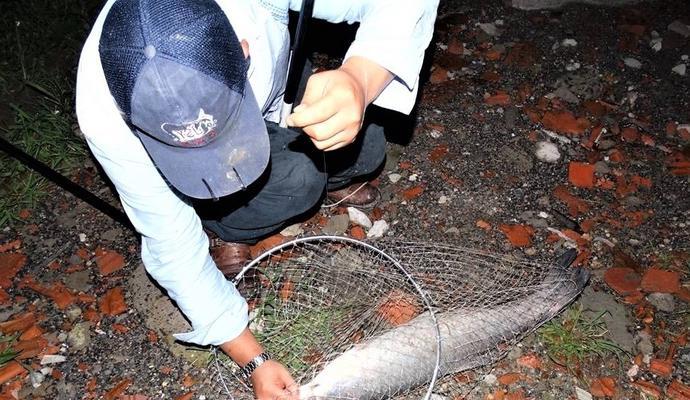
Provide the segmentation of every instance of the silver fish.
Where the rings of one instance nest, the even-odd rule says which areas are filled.
[[[574,250],[563,255],[531,295],[488,309],[461,309],[435,314],[441,333],[441,355],[438,376],[456,373],[494,362],[500,346],[515,341],[555,316],[579,295],[589,279],[589,273],[581,268],[573,268],[569,266],[576,254]],[[300,387],[299,399],[379,399],[390,398],[429,383],[436,367],[438,338],[436,327],[428,312],[418,316],[408,323],[390,330],[379,336],[356,345],[331,361],[310,381]]]

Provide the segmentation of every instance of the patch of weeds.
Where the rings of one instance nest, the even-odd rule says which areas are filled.
[[[0,132],[4,138],[25,152],[62,173],[68,173],[81,163],[87,153],[85,143],[73,133],[75,121],[72,112],[70,91],[67,83],[56,80],[52,80],[42,84],[34,83],[29,84],[42,95],[38,104],[33,111],[28,111],[24,108],[14,104],[10,105],[14,113],[14,120],[10,125],[0,128]],[[47,187],[46,180],[17,161],[4,153],[0,153],[0,161],[3,166],[0,176],[0,227],[17,219],[18,212],[24,208],[33,208],[44,195]]]
[[[16,336],[8,336],[0,335],[0,368],[6,364],[14,359],[20,353],[12,348],[13,345],[16,340]]]
[[[558,320],[552,320],[541,327],[538,332],[540,339],[546,347],[547,355],[555,362],[562,365],[571,365],[585,360],[593,356],[602,357],[613,354],[619,359],[626,353],[623,349],[613,342],[604,338],[608,332],[602,318],[606,313],[606,311],[599,313],[593,318],[587,318],[583,313],[582,304],[571,308]]]

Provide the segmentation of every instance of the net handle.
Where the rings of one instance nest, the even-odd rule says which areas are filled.
[[[429,313],[435,329],[436,335],[436,360],[434,369],[430,383],[426,393],[423,399],[428,400],[431,398],[434,386],[437,379],[440,368],[442,345],[440,327],[428,296],[427,294],[408,271],[395,259],[381,250],[365,242],[347,237],[342,236],[322,235],[308,236],[294,239],[267,250],[254,259],[243,268],[231,282],[236,285],[248,270],[255,267],[261,262],[275,253],[285,248],[294,246],[301,243],[316,242],[320,241],[343,242],[360,246],[373,251],[392,263],[410,282],[421,297],[423,303]]]

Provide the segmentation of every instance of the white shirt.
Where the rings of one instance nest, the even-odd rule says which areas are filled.
[[[130,130],[120,115],[106,83],[98,51],[98,44],[104,20],[114,0],[108,0],[95,22],[82,50],[78,69],[76,93],[76,110],[80,127],[93,153],[115,186],[126,213],[142,237],[142,259],[147,271],[168,293],[191,322],[193,331],[174,335],[180,340],[201,345],[219,345],[238,336],[248,323],[247,303],[217,269],[208,252],[208,239],[202,229],[200,220],[192,207],[178,197],[164,181],[139,140]],[[373,102],[379,106],[406,113],[410,112],[414,104],[424,52],[432,36],[438,0],[355,0],[349,1],[315,0],[314,17],[332,22],[360,23],[356,36],[345,57],[362,56],[379,64],[394,74],[396,79]],[[287,28],[288,10],[300,10],[301,0],[217,0],[229,19],[239,39],[247,39],[251,60],[249,80],[265,119],[276,122],[280,114],[289,46],[289,36]]]

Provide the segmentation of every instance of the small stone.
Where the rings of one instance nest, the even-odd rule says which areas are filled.
[[[498,378],[493,374],[488,374],[484,376],[483,381],[485,383],[488,385],[492,386],[496,384],[498,382]]]
[[[553,163],[560,159],[561,155],[556,145],[550,142],[546,141],[541,141],[536,144],[535,156],[541,161],[549,163]]]
[[[360,210],[354,207],[348,207],[347,209],[350,222],[368,229],[372,227],[372,222],[366,214]]]
[[[690,26],[686,24],[679,20],[675,20],[669,24],[667,28],[668,30],[676,33],[684,37],[684,38],[688,38],[690,35]]]
[[[62,355],[44,355],[41,359],[40,364],[43,365],[53,364],[65,362],[66,361],[66,357]]]
[[[90,274],[90,270],[81,270],[69,274],[64,278],[64,282],[67,287],[78,292],[82,292],[86,293],[90,290],[92,286]]]
[[[650,47],[656,52],[660,51],[662,49],[663,43],[663,39],[659,37],[655,38],[650,41]]]
[[[581,388],[576,386],[575,390],[578,400],[592,400],[593,398],[591,394],[587,391]]]
[[[668,293],[651,293],[647,296],[647,300],[660,311],[669,313],[673,313],[675,309],[675,299],[673,295]]]
[[[685,76],[686,74],[687,67],[686,64],[679,64],[672,68],[672,72],[673,72],[681,76]]]
[[[567,64],[566,65],[565,67],[566,71],[572,72],[577,70],[581,68],[581,64],[578,62],[571,62]]]
[[[500,34],[499,30],[498,29],[494,23],[479,23],[479,25],[480,29],[488,35],[491,36],[496,36]]]
[[[57,337],[58,341],[62,343],[66,341],[68,338],[68,334],[65,332],[60,332]]]
[[[639,69],[642,67],[642,63],[638,60],[633,58],[628,57],[623,59],[624,63],[624,64],[629,67],[635,69]]]
[[[381,238],[388,231],[389,227],[388,223],[384,220],[379,220],[374,222],[370,230],[369,230],[367,234],[367,238]]]
[[[441,204],[446,204],[449,200],[447,196],[443,195],[438,199],[438,203]]]
[[[293,237],[298,236],[304,233],[304,231],[300,223],[296,223],[289,226],[283,229],[280,233],[283,236],[289,237]]]
[[[459,234],[460,232],[458,228],[456,227],[452,227],[443,232],[448,235],[455,234]]]
[[[349,216],[346,214],[341,214],[332,217],[328,220],[327,224],[322,228],[322,233],[329,235],[341,235],[345,233],[349,225]]]
[[[91,329],[91,322],[80,322],[75,325],[72,329],[68,335],[67,340],[72,350],[79,351],[85,348],[90,344],[91,338],[90,327]]]
[[[390,182],[394,184],[398,182],[403,177],[399,174],[396,173],[392,173],[388,175]]]
[[[86,240],[86,235],[87,234],[82,233],[78,234],[78,235],[80,242],[85,242]]]
[[[82,314],[82,309],[76,306],[72,306],[72,307],[65,311],[65,314],[70,321],[73,322],[77,320]]]
[[[36,388],[40,387],[45,378],[43,374],[39,372],[35,371],[31,371],[29,375],[30,376],[30,380],[33,387]]]
[[[528,247],[530,248],[525,249],[525,251],[524,251],[527,256],[533,256],[537,254],[537,252],[536,248],[532,247]]]
[[[626,375],[630,378],[634,378],[639,372],[639,367],[637,364],[633,364],[631,368],[630,367],[626,373]]]
[[[562,46],[565,47],[574,47],[578,44],[576,40],[568,38],[569,39],[564,39],[561,43]]]
[[[413,182],[417,181],[418,177],[418,175],[416,174],[412,174],[408,177],[408,181]]]
[[[636,342],[636,347],[639,352],[645,357],[649,357],[653,353],[654,349],[650,334],[644,331],[639,331],[633,340]]]
[[[603,161],[599,161],[595,163],[595,172],[599,175],[604,175],[608,174],[612,171],[611,170],[607,163]]]

